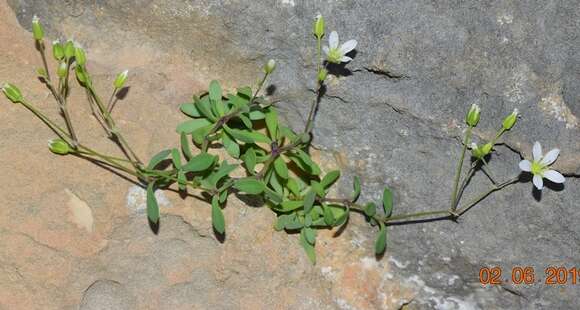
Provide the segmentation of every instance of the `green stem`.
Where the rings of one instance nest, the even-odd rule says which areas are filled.
[[[454,214],[456,217],[460,216],[466,212],[468,210],[474,206],[489,195],[494,192],[504,188],[509,185],[513,184],[519,181],[519,177],[515,177],[498,185],[495,185],[492,187],[487,191],[478,196],[468,204],[465,206],[457,210]]]
[[[317,38],[317,52],[318,58],[317,63],[316,88],[315,95],[315,99],[311,105],[306,125],[303,133],[309,135],[313,128],[313,123],[317,107],[319,103],[320,99],[320,89],[322,86],[322,82],[318,79],[321,69],[321,60],[322,62],[321,53],[321,38]]]
[[[46,78],[49,83],[51,80],[47,62],[45,52],[45,45],[43,41],[37,41],[39,45],[40,51],[41,56],[43,64],[46,74]]]
[[[451,210],[454,212],[457,206],[457,196],[459,183],[463,164],[467,147],[471,138],[472,128],[474,127],[469,126],[466,133],[463,145],[461,156],[457,166],[454,182],[453,193],[452,191],[451,202]]]
[[[490,180],[493,184],[497,184],[497,183],[494,179],[492,175],[488,165],[484,158],[481,159],[484,165],[483,164],[482,169],[486,175]]]
[[[116,100],[115,96],[117,92],[117,88],[115,88],[112,93],[110,99],[109,97],[109,101],[107,105],[106,112],[109,117],[110,115],[113,107]]]

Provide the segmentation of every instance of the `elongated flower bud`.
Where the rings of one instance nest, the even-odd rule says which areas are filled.
[[[56,154],[61,155],[67,155],[70,151],[71,149],[68,143],[61,139],[53,139],[48,141],[48,146],[50,151]]]
[[[39,19],[35,14],[32,19],[32,28],[33,36],[35,40],[40,41],[44,38],[44,33],[42,25],[40,23]]]
[[[86,56],[85,52],[83,48],[79,46],[75,47],[75,60],[78,66],[84,66],[86,63]]]
[[[504,119],[502,125],[505,130],[508,130],[512,128],[515,124],[517,120],[519,114],[518,113],[518,109],[514,109],[514,111]]]
[[[264,65],[264,72],[267,74],[269,74],[273,72],[276,67],[276,63],[275,60],[271,59]]]
[[[480,117],[480,109],[478,105],[473,103],[470,109],[467,114],[466,118],[466,122],[469,126],[474,127],[476,126],[479,121]]]
[[[64,57],[64,48],[60,41],[56,40],[54,42],[53,40],[52,47],[53,55],[56,60],[62,60]]]
[[[19,89],[15,86],[9,83],[5,83],[2,88],[2,91],[8,99],[14,103],[18,103],[22,102],[23,98],[21,93]]]
[[[127,78],[128,74],[128,70],[126,70],[118,74],[114,82],[114,87],[117,89],[119,89],[123,87]]]
[[[66,62],[62,61],[61,63],[60,61],[59,67],[57,69],[57,76],[61,77],[59,78],[63,78],[65,77],[67,72],[68,66]]]
[[[71,58],[75,55],[75,48],[74,43],[72,40],[68,40],[65,44],[64,49],[64,56],[65,56],[67,60]]]
[[[325,27],[324,22],[324,18],[319,14],[316,18],[314,25],[314,32],[315,36],[319,39],[324,35],[324,29]]]

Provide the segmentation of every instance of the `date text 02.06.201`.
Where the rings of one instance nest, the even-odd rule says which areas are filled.
[[[536,284],[555,285],[575,285],[580,282],[579,276],[580,269],[573,267],[568,268],[563,266],[549,266],[544,269],[544,275],[542,276],[537,275],[534,267],[528,266],[515,266],[511,268],[511,272],[508,276],[504,274],[502,268],[497,266],[495,267],[481,267],[479,274],[479,280],[482,285],[498,285],[510,283],[516,285],[532,285]]]

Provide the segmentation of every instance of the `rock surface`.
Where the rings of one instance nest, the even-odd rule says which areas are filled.
[[[489,197],[456,222],[442,221],[389,227],[389,250],[379,262],[371,256],[374,231],[358,219],[338,239],[324,233],[317,247],[321,259],[315,268],[309,265],[294,237],[271,231],[272,214],[232,199],[227,207],[228,237],[222,245],[214,239],[209,226],[210,212],[204,203],[169,194],[159,235],[152,235],[137,204],[124,206],[134,185],[77,158],[56,158],[46,150],[44,142],[53,136],[24,110],[1,99],[0,130],[5,140],[0,147],[0,168],[7,177],[0,178],[0,192],[6,204],[0,211],[0,259],[3,270],[0,282],[0,309],[103,309],[282,308],[397,309],[404,305],[411,309],[576,309],[580,305],[579,286],[535,284],[482,287],[477,277],[482,266],[500,266],[508,279],[513,266],[534,266],[538,279],[545,279],[544,269],[549,266],[579,267],[580,211],[577,207],[580,200],[580,87],[580,7],[572,1],[481,2],[431,1],[344,1],[326,2],[293,0],[265,1],[74,1],[0,0],[0,42],[7,42],[0,52],[0,78],[12,80],[43,107],[57,113],[34,78],[33,68],[40,64],[27,31],[33,13],[43,18],[51,38],[73,37],[87,49],[100,89],[108,89],[115,72],[130,68],[130,95],[120,103],[116,115],[139,154],[149,155],[178,141],[172,129],[181,117],[176,107],[216,78],[233,87],[253,83],[263,62],[270,58],[279,60],[271,88],[288,123],[302,127],[313,95],[314,47],[310,31],[313,17],[318,11],[326,17],[328,29],[337,29],[342,40],[354,38],[359,42],[353,61],[345,67],[334,68],[315,125],[315,143],[324,166],[343,168],[342,193],[349,193],[351,176],[360,174],[364,187],[363,200],[378,200],[385,184],[395,191],[396,212],[444,209],[448,204],[466,108],[475,101],[482,106],[482,117],[475,139],[492,137],[504,117],[517,107],[523,116],[497,149],[490,163],[493,175],[501,181],[519,173],[517,165],[521,155],[529,157],[531,146],[536,139],[546,148],[560,147],[561,153],[555,167],[569,176],[563,188],[551,187],[534,196],[531,183],[518,183]],[[466,199],[491,186],[480,172],[470,184]],[[78,124],[86,140],[102,138],[96,123]],[[72,111],[76,119],[88,114],[80,93],[72,93],[79,105]],[[103,138],[99,148],[113,150]]]

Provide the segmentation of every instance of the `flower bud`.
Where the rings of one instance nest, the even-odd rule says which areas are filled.
[[[114,82],[114,87],[117,89],[119,89],[123,87],[127,78],[128,74],[128,70],[126,70],[118,74]]]
[[[324,35],[324,19],[321,14],[317,15],[314,25],[314,32],[315,36],[319,39]]]
[[[57,40],[54,40],[52,44],[53,55],[56,60],[62,60],[64,57],[64,48],[62,44]]]
[[[46,79],[47,77],[47,73],[45,69],[43,68],[37,68],[37,73],[40,78]]]
[[[65,44],[64,49],[64,56],[65,56],[67,60],[71,58],[75,55],[75,48],[74,43],[72,40],[68,40]]]
[[[57,69],[57,76],[61,78],[64,78],[66,75],[68,68],[67,62],[61,61]]]
[[[271,59],[265,64],[264,68],[264,72],[267,74],[269,74],[273,72],[276,67],[276,63],[275,60]]]
[[[325,68],[322,68],[319,72],[317,77],[319,82],[324,82],[327,76],[328,72]]]
[[[483,157],[482,155],[482,151],[478,146],[476,143],[471,143],[470,148],[471,146],[471,150],[472,156],[479,159]]]
[[[32,28],[33,36],[35,40],[40,41],[42,40],[44,36],[44,32],[42,26],[39,21],[39,19],[35,14],[32,19]]]
[[[480,109],[478,105],[473,103],[470,109],[467,114],[466,118],[466,122],[469,126],[474,127],[476,126],[479,121],[480,117]]]
[[[84,85],[90,85],[90,81],[88,75],[88,74],[82,66],[76,66],[75,69],[76,76],[79,81],[80,82]]]
[[[503,124],[502,125],[504,130],[510,130],[515,124],[517,120],[518,116],[518,109],[514,109],[514,111],[508,116],[503,120]]]
[[[85,52],[83,48],[79,46],[75,47],[75,60],[78,66],[84,66],[86,63],[86,56]]]
[[[56,154],[61,155],[67,155],[70,151],[71,149],[68,143],[61,139],[53,139],[48,141],[48,146],[50,151]]]
[[[6,95],[7,98],[14,103],[17,103],[22,102],[23,98],[21,93],[19,89],[15,86],[11,84],[7,83],[5,83],[2,88],[2,92]]]
[[[481,148],[483,155],[484,156],[488,155],[492,150],[492,144],[488,142],[489,143],[484,144]]]

